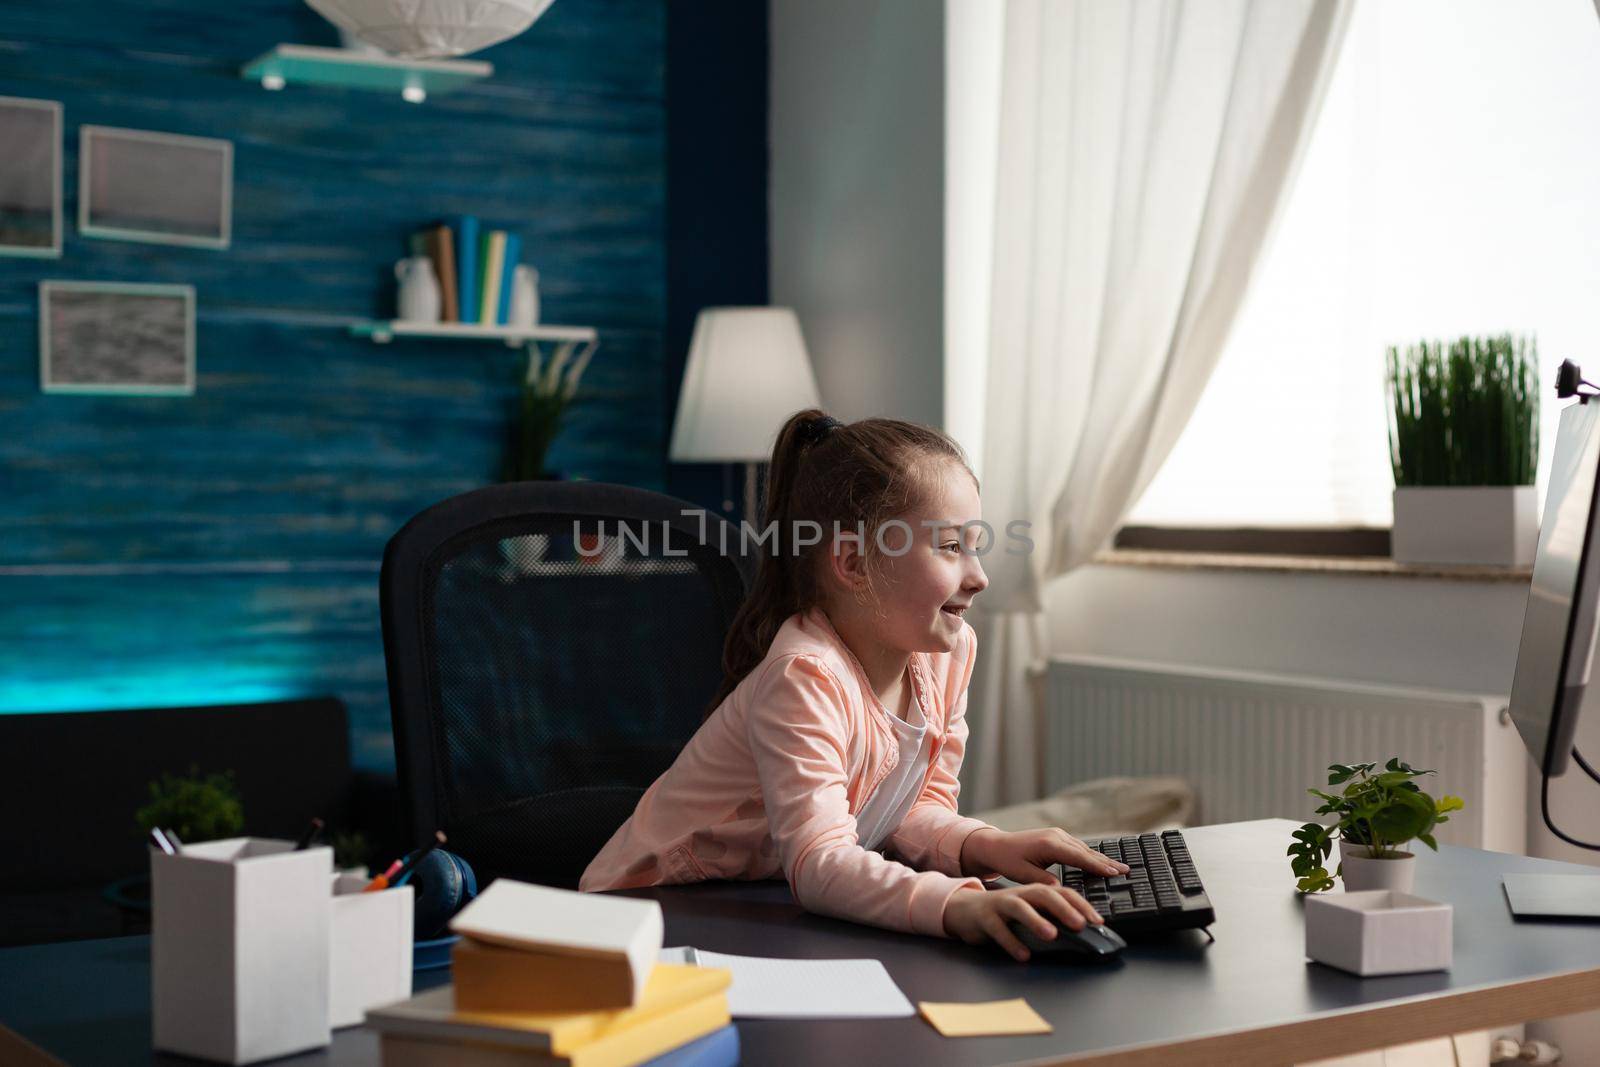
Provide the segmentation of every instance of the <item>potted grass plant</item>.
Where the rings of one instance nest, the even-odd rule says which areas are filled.
[[[547,453],[560,428],[564,413],[574,397],[595,347],[591,345],[576,359],[571,359],[573,345],[561,344],[546,363],[536,347],[532,347],[512,421],[511,435],[503,475],[503,481],[549,480],[561,477],[546,468]]]
[[[1537,539],[1535,480],[1538,446],[1537,348],[1534,339],[1503,334],[1489,337],[1462,337],[1451,342],[1429,341],[1387,349],[1390,454],[1395,483],[1392,555],[1399,562],[1531,566]]]

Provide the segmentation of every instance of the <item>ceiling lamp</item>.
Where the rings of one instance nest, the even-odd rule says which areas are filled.
[[[306,0],[309,6],[338,27],[393,56],[416,59],[456,56],[478,51],[523,33],[550,5],[554,0]]]

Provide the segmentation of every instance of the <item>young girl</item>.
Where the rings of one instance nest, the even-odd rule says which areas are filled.
[[[1128,871],[1058,828],[1008,833],[957,813],[958,775],[967,734],[964,717],[976,635],[961,616],[988,583],[978,556],[982,531],[977,482],[957,445],[938,431],[898,420],[869,419],[846,425],[812,409],[792,416],[779,433],[770,466],[763,534],[772,528],[752,591],[732,624],[724,652],[725,678],[708,719],[585,871],[580,889],[604,890],[721,879],[787,878],[796,900],[810,911],[901,930],[998,943],[1021,961],[1030,955],[1008,924],[1026,924],[1047,940],[1057,935],[1051,916],[1073,930],[1102,919],[1082,897],[1059,884],[1044,868],[1058,861],[1108,875]],[[1024,885],[987,892],[979,878],[998,874]]]

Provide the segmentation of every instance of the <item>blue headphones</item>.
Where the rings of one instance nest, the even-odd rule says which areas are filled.
[[[459,910],[476,897],[478,888],[474,872],[468,863],[460,856],[436,847],[420,860],[402,881],[411,884],[415,891],[414,914],[414,941],[427,941],[445,935],[448,922]]]

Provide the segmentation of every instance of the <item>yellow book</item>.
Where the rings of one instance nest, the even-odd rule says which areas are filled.
[[[458,1010],[452,986],[441,987],[368,1013],[367,1024],[383,1033],[433,1040],[467,1041],[514,1046],[559,1056],[665,1022],[667,1032],[676,1034],[679,1015],[712,1002],[727,1020],[726,991],[731,982],[731,972],[714,968],[661,964],[651,972],[642,1001],[633,1008],[582,1012],[487,1012]],[[697,1035],[679,1034],[679,1039],[660,1045],[661,1049],[672,1048]]]
[[[478,1038],[456,1041],[406,1036],[384,1032],[381,1037],[384,1067],[499,1067],[503,1065],[521,1067],[635,1067],[731,1024],[725,994],[718,993],[636,1026],[604,1036],[564,1055],[553,1054]]]
[[[480,275],[481,299],[479,323],[491,326],[498,324],[498,311],[504,261],[506,233],[496,229],[484,237],[483,271]]]
[[[624,1008],[634,1005],[636,993],[633,971],[629,959],[574,956],[504,947],[462,937],[452,949],[452,976],[457,1010],[501,1012],[535,1011],[550,1012]]]

